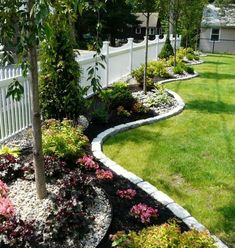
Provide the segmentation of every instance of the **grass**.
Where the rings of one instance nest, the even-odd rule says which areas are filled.
[[[200,77],[186,81],[180,81],[168,84],[166,87],[178,93],[185,100],[186,108],[180,115],[154,124],[148,125],[116,135],[105,142],[104,153],[129,170],[148,181],[166,193],[185,208],[211,231],[232,247],[235,247],[235,73],[234,69],[235,61],[235,56],[223,55],[210,55],[204,59],[205,63],[194,68],[200,73]]]

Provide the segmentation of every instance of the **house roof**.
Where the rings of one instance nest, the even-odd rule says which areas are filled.
[[[152,13],[150,14],[149,23],[149,27],[156,27],[158,22],[159,14],[160,13]],[[136,17],[137,15],[137,20],[141,22],[139,25],[141,27],[146,27],[147,18],[146,17],[146,13],[135,13]]]
[[[206,6],[203,11],[203,15],[201,25],[203,27],[225,27],[230,28],[228,27],[235,28],[235,4],[231,4],[227,5],[226,6],[221,8],[217,7],[213,4],[210,4]]]

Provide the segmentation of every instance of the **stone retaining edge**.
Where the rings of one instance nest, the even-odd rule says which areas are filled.
[[[200,231],[207,230],[207,228],[200,223],[185,209],[178,204],[174,202],[174,200],[164,193],[148,182],[137,176],[133,173],[128,171],[106,156],[102,151],[102,144],[107,138],[111,137],[120,132],[138,127],[146,124],[150,124],[177,115],[183,111],[185,104],[181,97],[177,94],[171,90],[167,90],[169,94],[173,96],[178,103],[178,106],[168,112],[155,117],[140,120],[124,124],[119,125],[108,129],[101,133],[95,138],[93,140],[91,144],[91,149],[94,157],[115,173],[122,176],[130,181],[136,185],[147,193],[153,198],[168,208],[172,213],[183,221],[190,229],[194,229]],[[164,84],[169,82],[190,79],[198,76],[198,72],[193,75],[180,79],[176,79],[164,80],[158,83]],[[229,248],[222,241],[212,234],[211,236],[215,241],[215,245],[219,248]]]

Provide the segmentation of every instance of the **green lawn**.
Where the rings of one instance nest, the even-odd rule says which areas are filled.
[[[186,103],[186,108],[180,115],[154,124],[148,125],[116,135],[105,142],[104,147],[104,153],[127,169],[148,181],[167,194],[184,207],[213,233],[228,243],[231,247],[235,247],[235,56],[223,55],[211,55],[204,58],[205,63],[194,67],[200,73],[200,77],[186,81],[180,81],[169,84],[166,87],[178,93]]]

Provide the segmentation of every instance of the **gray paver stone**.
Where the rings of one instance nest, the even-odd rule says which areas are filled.
[[[167,195],[161,191],[157,191],[151,194],[151,196],[155,199],[161,203],[166,206],[167,205],[174,202],[174,200]]]
[[[190,217],[190,213],[178,204],[176,203],[172,203],[168,205],[167,204],[167,208],[172,211],[175,215],[181,219],[186,219],[184,218]]]
[[[125,179],[126,178],[130,181],[135,184],[137,184],[143,181],[143,179],[128,171],[125,175]]]
[[[151,195],[153,193],[157,191],[157,188],[155,187],[151,184],[148,182],[144,181],[139,183],[138,182],[137,186],[146,192]]]
[[[200,223],[193,217],[190,217],[183,219],[183,221],[190,229],[194,229],[198,231],[202,231],[206,230],[205,226],[204,226]]]

